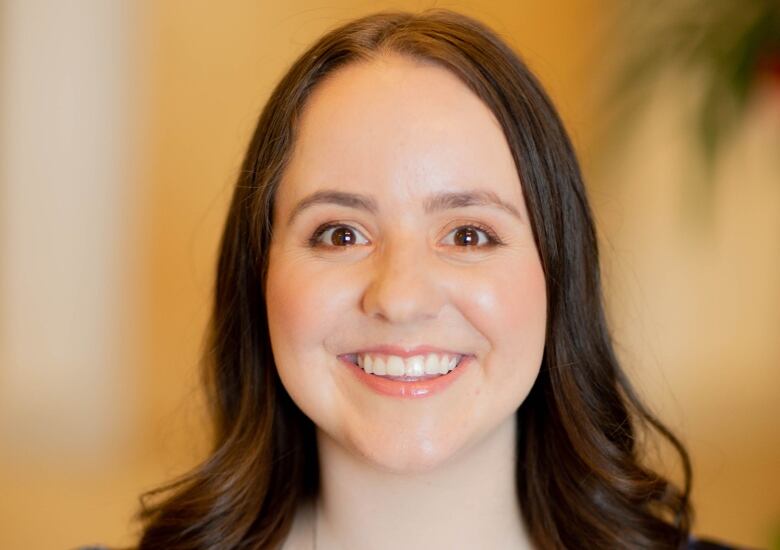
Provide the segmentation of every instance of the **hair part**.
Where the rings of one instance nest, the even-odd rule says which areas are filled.
[[[420,13],[382,12],[359,18],[328,32],[299,57],[275,88],[263,110],[242,165],[220,243],[212,310],[202,364],[214,429],[213,448],[209,457],[190,473],[143,496],[139,518],[145,523],[138,549],[272,548],[281,544],[289,532],[298,504],[319,492],[319,470],[314,423],[293,403],[280,381],[271,351],[264,293],[273,223],[274,198],[295,143],[297,122],[312,90],[340,67],[394,53],[449,69],[490,108],[502,127],[518,171],[546,281],[548,302],[545,347],[540,374],[517,413],[517,493],[524,520],[536,547],[548,549],[582,547],[656,549],[678,548],[688,537],[692,512],[689,500],[691,472],[689,458],[682,444],[642,403],[626,378],[614,353],[604,313],[595,229],[576,155],[557,112],[536,78],[512,49],[481,22],[448,10],[432,9]],[[682,489],[643,463],[637,433],[651,428],[674,446],[682,461],[684,481]]]

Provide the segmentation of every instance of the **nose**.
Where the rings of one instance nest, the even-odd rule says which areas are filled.
[[[435,260],[424,244],[410,244],[412,237],[406,236],[406,242],[385,243],[384,249],[377,252],[372,263],[370,279],[362,298],[362,307],[366,315],[397,324],[409,324],[419,321],[436,318],[445,302],[445,294],[440,275],[435,268]]]

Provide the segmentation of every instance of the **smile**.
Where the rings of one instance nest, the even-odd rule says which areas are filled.
[[[464,356],[460,354],[440,353],[431,353],[414,355],[410,357],[403,357],[396,355],[369,353],[347,354],[347,359],[363,369],[366,373],[391,378],[408,380],[412,381],[427,378],[437,377],[451,372],[460,362]]]
[[[416,398],[434,395],[445,390],[465,371],[473,356],[453,353],[423,353],[406,357],[383,353],[368,352],[348,354],[339,356],[342,362],[347,365],[351,373],[363,384],[376,393],[386,396],[404,398]]]

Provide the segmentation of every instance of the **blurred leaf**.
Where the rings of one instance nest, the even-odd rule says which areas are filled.
[[[622,138],[656,88],[659,80],[664,74],[676,71],[686,78],[703,76],[703,90],[697,114],[693,118],[698,121],[695,136],[700,144],[706,168],[711,168],[724,141],[739,125],[751,96],[762,58],[775,53],[780,56],[780,3],[776,0],[681,0],[663,3],[647,0],[633,0],[620,3],[616,44],[612,56],[617,66],[607,98],[606,110],[611,111],[611,135]]]

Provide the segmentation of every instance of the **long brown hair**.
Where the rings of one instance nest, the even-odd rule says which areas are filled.
[[[271,351],[264,295],[275,193],[295,139],[297,120],[312,89],[327,75],[348,63],[370,60],[389,52],[436,63],[458,76],[493,112],[500,122],[515,160],[546,279],[548,306],[545,349],[539,377],[518,412],[516,484],[521,510],[535,545],[540,548],[678,548],[687,540],[690,520],[690,462],[683,445],[641,403],[616,360],[604,313],[595,229],[575,153],[558,115],[538,81],[510,47],[480,22],[448,10],[436,9],[421,13],[383,12],[356,19],[326,34],[298,58],[274,90],[261,115],[238,177],[220,246],[212,313],[203,363],[215,432],[212,454],[188,475],[143,496],[140,518],[145,522],[139,548],[194,549],[274,548],[287,536],[298,504],[319,491],[319,471],[314,424],[297,408],[280,382]],[[678,451],[685,475],[682,489],[642,463],[639,431],[652,428]]]

